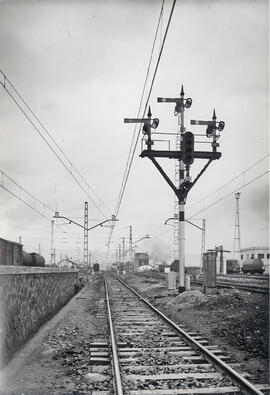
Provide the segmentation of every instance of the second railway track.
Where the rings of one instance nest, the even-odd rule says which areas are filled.
[[[122,281],[112,276],[105,276],[106,298],[110,331],[111,356],[115,388],[101,394],[152,395],[203,394],[258,394],[269,393],[266,385],[253,385],[245,377],[234,370],[235,365],[216,345],[209,345],[207,340],[195,333],[186,332],[183,327],[177,325],[171,321]]]

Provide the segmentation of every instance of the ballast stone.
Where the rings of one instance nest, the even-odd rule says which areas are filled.
[[[108,380],[108,376],[103,375],[98,373],[87,373],[84,377],[89,383],[98,382],[103,382],[107,380]]]

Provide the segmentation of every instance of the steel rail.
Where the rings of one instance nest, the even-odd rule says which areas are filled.
[[[237,278],[244,279],[248,279],[246,280],[252,279],[256,280],[269,281],[269,276],[267,275],[255,275],[237,274],[218,274],[217,277],[222,278],[232,278],[239,279]]]
[[[137,296],[141,300],[147,305],[168,323],[180,334],[185,338],[192,347],[200,351],[205,357],[209,361],[214,364],[217,369],[228,376],[233,383],[239,386],[243,394],[252,395],[265,395],[259,390],[251,383],[243,377],[228,365],[212,353],[205,347],[195,340],[166,316],[145,299],[136,291],[128,285],[120,278],[114,275],[111,275],[119,281]]]
[[[112,320],[111,310],[110,307],[108,290],[107,283],[107,278],[105,274],[104,278],[106,297],[107,306],[108,314],[108,319],[110,332],[111,342],[112,351],[113,363],[114,378],[115,384],[116,394],[119,395],[123,395],[123,389],[121,376],[118,358],[116,340],[115,342],[114,330]]]
[[[222,288],[232,288],[244,290],[250,292],[260,293],[265,294],[269,293],[269,288],[267,287],[255,285],[241,284],[234,282],[224,281],[226,282],[217,281],[216,286]],[[196,284],[202,285],[204,284],[203,281],[199,280],[191,279],[191,283]]]

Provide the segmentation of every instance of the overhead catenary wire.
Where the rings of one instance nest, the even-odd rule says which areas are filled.
[[[211,196],[223,189],[229,185],[233,182],[240,177],[244,175],[250,170],[262,162],[267,158],[268,158],[270,154],[267,154],[255,162],[247,168],[224,184],[220,187],[216,189],[202,198],[197,201],[193,203],[189,206],[189,209],[193,207]]]
[[[128,175],[130,168],[130,162],[132,162],[134,155],[134,148],[132,151],[132,147],[134,143],[135,137],[136,135],[135,150],[137,145],[138,139],[138,135],[139,137],[141,130],[140,126],[139,131],[136,136],[138,125],[139,124],[135,124],[134,130],[126,164],[124,174],[121,185],[117,203],[115,210],[115,214],[117,217],[119,210],[120,206]],[[153,57],[154,50],[156,43],[158,33],[162,18],[164,5],[164,0],[163,0],[159,17],[152,46],[145,79],[141,97],[137,114],[138,118],[140,115],[143,100],[150,71],[150,69]],[[146,104],[144,111],[145,114],[147,106]]]
[[[269,173],[269,170],[268,170],[263,173],[255,177],[251,180],[243,185],[235,189],[226,195],[221,198],[218,199],[202,209],[195,213],[188,216],[189,218],[187,219],[192,219],[193,217],[210,208],[223,200],[228,197],[232,195],[238,191],[244,188],[252,183],[257,180]]]
[[[129,154],[124,175],[121,186],[114,215],[117,217],[119,212],[122,201],[126,187],[130,172],[133,161],[142,127],[141,125],[136,135],[137,126],[135,126],[132,142],[130,147]],[[176,0],[174,0],[172,6],[166,28],[163,38],[161,47],[159,53],[158,59],[156,65],[149,90],[144,109],[142,117],[145,115],[153,87],[159,65],[164,46],[175,6]],[[153,45],[151,51],[150,59],[148,67],[145,81],[141,98],[140,103],[138,114],[139,114],[144,93],[148,77],[153,54],[153,49],[155,45],[162,14],[163,12],[164,1],[163,0],[160,14],[159,19],[156,30]],[[108,242],[108,248],[105,263],[106,264],[107,262],[112,234],[113,234],[114,226],[113,226],[109,235]],[[135,134],[136,136],[135,143],[132,150],[133,143]]]
[[[255,177],[251,180],[243,185],[235,189],[226,195],[221,198],[218,199],[214,202],[213,202],[206,207],[193,214],[188,215],[188,216],[187,220],[192,219],[194,220],[193,216],[194,217],[201,213],[202,212],[207,210],[232,195],[236,192],[246,187],[264,176],[269,173],[269,170],[268,170]],[[150,240],[146,240],[141,246],[143,246],[154,240],[159,238],[165,234],[171,232],[172,232],[172,228],[155,235],[155,231],[154,230],[153,235]],[[262,161],[262,160],[266,158],[264,156],[262,159],[255,163],[258,163]],[[254,165],[251,166],[245,170],[247,170],[253,167]],[[162,229],[162,225],[161,227],[157,228],[157,230]],[[239,176],[237,176],[232,179],[234,179]],[[216,190],[218,191],[220,188]],[[227,185],[228,183],[224,184]]]
[[[39,203],[42,207],[54,213],[54,210],[31,193],[21,186],[4,172],[0,170],[1,176],[1,180],[0,187],[7,191],[11,195],[19,200],[42,217],[49,222],[53,220],[48,216],[43,213],[36,207],[35,207],[28,202],[24,199],[22,198],[21,194],[19,195],[12,191],[6,186],[4,184],[4,177],[5,177],[12,183],[17,186],[20,190],[24,192],[28,195],[35,201]],[[56,224],[57,228],[57,230],[61,232],[65,234],[69,233],[67,232],[62,229]],[[73,238],[74,241],[79,241],[77,238],[77,240],[71,235],[75,235],[73,233],[69,235]]]
[[[4,78],[4,82],[0,81],[0,83],[4,89],[30,123],[50,149],[56,157],[82,190],[89,198],[93,204],[102,215],[105,219],[107,217],[102,210],[91,196],[88,191],[77,178],[72,171],[73,169],[79,175],[84,182],[87,187],[97,198],[101,204],[105,207],[108,212],[110,211],[107,207],[105,203],[100,199],[94,190],[93,190],[79,171],[73,164],[63,150],[55,140],[39,119],[31,109],[22,96],[11,82],[0,68],[0,72]],[[45,132],[50,138],[56,147],[61,153],[68,163],[70,167],[70,169],[67,165],[63,159],[52,145],[46,138],[23,108],[22,106],[7,87],[7,83],[11,87],[27,109],[34,118]]]
[[[161,47],[152,79],[150,87],[146,101],[144,109],[142,116],[142,118],[144,118],[148,105],[152,91],[155,80],[159,65],[162,53],[163,53],[164,46],[171,21],[171,20],[175,6],[176,0],[174,0],[172,6],[167,24],[162,43]],[[122,190],[120,192],[118,201],[115,215],[117,216],[120,208],[123,197],[130,172],[136,150],[138,143],[139,138],[142,127],[142,125],[141,125],[137,134],[135,144],[133,148],[131,158],[128,167],[127,173],[124,181]],[[155,38],[156,40],[156,36],[155,34]]]

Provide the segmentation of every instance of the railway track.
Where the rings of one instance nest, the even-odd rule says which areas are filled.
[[[182,326],[178,326],[166,317],[121,280],[111,276],[105,276],[106,299],[110,332],[110,346],[112,363],[114,380],[114,389],[110,388],[105,391],[94,391],[94,395],[124,394],[129,395],[160,395],[193,394],[264,394],[269,388],[265,385],[254,385],[232,368],[238,365],[234,363],[215,345],[209,345],[207,340],[195,333],[186,332]]]
[[[264,286],[253,284],[248,284],[240,283],[235,281],[223,280],[223,281],[218,279],[216,284],[218,288],[234,288],[239,289],[250,292],[258,293],[262,293],[264,294],[269,293],[269,288],[268,286]],[[202,280],[191,279],[191,284],[195,284],[202,285],[204,284],[204,281]]]
[[[232,288],[239,289],[250,292],[259,293],[269,293],[269,281],[268,277],[241,276],[233,275],[227,275],[225,276],[217,276],[217,287],[222,288]],[[139,273],[141,274],[136,273],[136,275],[156,278],[159,279],[166,279],[166,274],[155,272],[150,272],[148,273]],[[204,283],[203,278],[197,279],[191,278],[191,284],[198,285],[203,285]],[[259,279],[260,284],[256,283]],[[176,282],[179,280],[176,278]]]
[[[229,278],[249,279],[252,279],[269,282],[269,276],[265,275],[255,275],[237,274],[227,274],[225,275],[218,275],[218,277]]]

